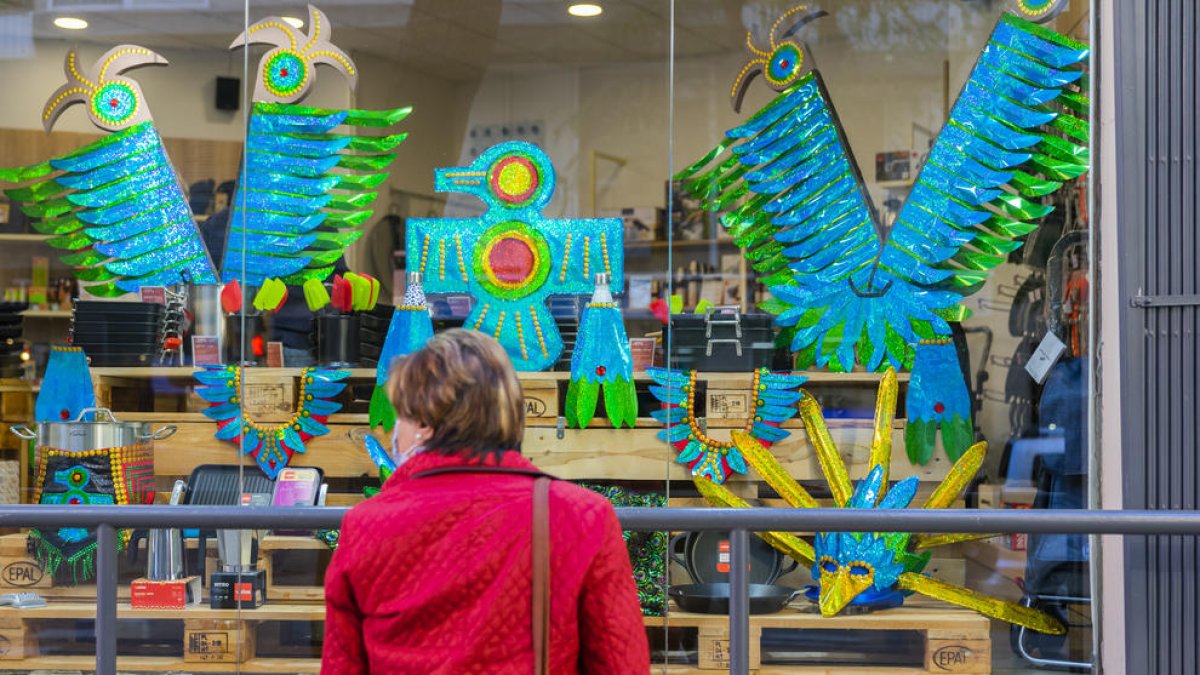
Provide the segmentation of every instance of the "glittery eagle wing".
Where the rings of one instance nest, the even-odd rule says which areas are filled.
[[[79,70],[75,50],[68,53],[64,69],[68,81],[53,94],[43,114],[47,131],[67,106],[85,104],[91,122],[112,134],[68,154],[27,167],[0,170],[0,181],[26,184],[4,191],[32,220],[33,229],[50,236],[49,245],[63,251],[62,259],[92,295],[110,297],[136,291],[143,286],[167,286],[183,283],[216,284],[215,269],[201,239],[179,179],[151,119],[137,82],[119,75],[123,71],[147,65],[165,65],[165,59],[147,49],[127,44],[110,49],[86,73]]]
[[[980,289],[991,270],[1022,244],[1021,238],[1036,228],[1035,222],[1053,209],[1037,201],[1087,170],[1088,149],[1061,137],[1066,136],[1087,143],[1087,97],[1074,84],[1084,73],[1075,66],[1088,57],[1086,46],[1007,14],[997,25],[974,68],[873,265],[853,272],[850,285],[811,286],[799,278],[795,286],[774,287],[771,292],[791,307],[780,314],[779,324],[795,327],[792,348],[800,353],[799,362],[849,369],[856,360],[875,370],[886,361],[895,367],[912,366],[913,345],[950,334],[948,323],[969,316],[960,299]],[[821,352],[836,348],[836,360]],[[966,445],[959,442],[952,457]]]
[[[687,193],[701,200],[706,209],[723,212],[721,221],[779,301],[765,308],[776,314],[805,302],[806,296],[824,293],[853,296],[852,284],[868,272],[880,252],[881,240],[862,180],[818,71],[813,70],[800,78],[742,125],[727,132],[728,140],[676,176]],[[853,366],[853,348],[848,354],[839,354],[841,361]],[[784,297],[780,289],[793,291]]]
[[[255,102],[247,138],[247,161],[235,197],[222,273],[224,281],[238,279],[248,286],[260,286],[265,278],[277,277],[289,284],[299,284],[308,278],[326,279],[346,247],[362,236],[359,227],[373,215],[367,207],[377,198],[374,189],[389,177],[385,170],[397,157],[391,151],[408,135],[359,136],[333,132],[340,126],[381,128],[397,124],[411,112],[411,108],[377,111],[320,109],[287,103]]]

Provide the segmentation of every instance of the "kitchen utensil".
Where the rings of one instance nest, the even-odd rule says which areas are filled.
[[[184,578],[184,545],[182,531],[176,528],[154,529],[149,531],[147,546],[147,569],[146,578],[155,581],[170,581]],[[181,504],[186,486],[183,480],[176,480],[169,504],[176,505]]]
[[[668,589],[668,594],[683,611],[712,614],[729,614],[730,583],[707,583],[672,586]],[[780,611],[793,601],[802,591],[774,584],[748,584],[749,614],[766,614]]]
[[[668,549],[671,559],[684,568],[694,583],[699,584],[728,582],[730,557],[729,534],[720,532],[683,532],[671,539]],[[751,537],[748,555],[750,564],[748,582],[752,584],[772,584],[780,577],[796,569],[798,562],[785,556],[758,537]]]
[[[122,447],[169,438],[178,428],[170,424],[151,433],[149,422],[120,422],[108,408],[84,408],[75,420],[62,422],[50,422],[38,424],[36,433],[22,424],[11,428],[13,433],[25,440],[35,440],[38,447],[49,447],[76,453],[115,447]]]

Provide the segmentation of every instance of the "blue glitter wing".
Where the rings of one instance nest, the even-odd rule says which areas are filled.
[[[337,127],[388,127],[406,118],[411,108],[384,111],[330,110],[290,104],[255,102],[247,136],[247,161],[232,203],[233,208],[222,273],[225,282],[237,279],[248,286],[260,286],[266,278],[279,278],[289,284],[300,284],[308,278],[326,279],[346,247],[362,236],[360,227],[373,213],[367,208],[377,196],[373,189],[388,178],[385,170],[397,156],[391,152],[407,135],[361,136],[333,133]]]
[[[65,252],[61,257],[92,295],[111,297],[138,290],[144,286],[164,286],[184,283],[215,284],[216,276],[209,253],[205,249],[186,198],[160,138],[151,122],[143,122],[111,135],[66,155],[34,166],[0,171],[0,180],[29,184],[4,191],[32,220],[33,228],[50,236],[48,244]]]

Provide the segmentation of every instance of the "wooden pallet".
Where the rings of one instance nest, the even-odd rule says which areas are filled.
[[[605,419],[597,419],[586,429],[557,429],[568,377],[566,373],[520,373],[529,406],[523,452],[542,469],[569,480],[690,480],[685,466],[665,461],[668,450],[657,436],[662,425],[649,417],[638,418],[635,429],[613,430]],[[192,368],[99,368],[92,370],[99,403],[111,407],[122,420],[178,425],[177,434],[155,444],[155,468],[160,490],[169,490],[172,479],[186,477],[196,465],[207,463],[236,463],[244,460],[232,445],[213,440],[214,424],[200,413],[206,405],[193,393],[194,381]],[[374,476],[377,471],[351,433],[367,432],[366,398],[346,394],[343,411],[327,419],[332,433],[309,441],[308,451],[291,459],[296,466],[321,466],[328,480]],[[247,369],[247,400],[253,403],[255,418],[268,423],[283,420],[290,414],[298,369]],[[727,430],[744,425],[737,398],[751,385],[749,373],[712,373],[699,376],[714,411],[704,422],[716,437],[726,437]],[[867,475],[873,427],[871,419],[830,419],[829,429],[853,479]],[[787,441],[774,445],[774,452],[791,475],[799,480],[821,480],[821,467],[798,419],[783,425],[794,432]],[[951,464],[940,451],[927,466],[911,465],[903,452],[894,453],[890,476],[896,480],[915,475],[928,482],[944,478]],[[810,373],[810,389],[819,394],[821,387],[840,386],[874,387],[880,376],[873,373]],[[353,389],[368,395],[374,380],[374,370],[354,369],[348,381]],[[357,493],[330,494],[329,505],[349,505],[362,499]],[[900,414],[893,429],[893,447],[903,448],[904,419]],[[649,387],[649,380],[639,374],[637,382],[640,391]],[[732,482],[751,480],[736,475]]]
[[[755,615],[750,618],[751,646],[750,667],[761,675],[776,673],[826,673],[842,675],[853,673],[875,673],[890,675],[906,673],[952,673],[962,675],[985,675],[991,672],[990,620],[973,612],[939,603],[920,606],[908,606],[865,614],[822,617],[808,604],[800,609],[789,608],[775,614]],[[920,633],[924,641],[924,658],[922,667],[812,666],[772,666],[763,664],[760,641],[764,627],[803,630],[886,631],[911,631]],[[698,629],[698,665],[669,670],[669,672],[709,672],[729,669],[729,625],[727,616],[679,612],[670,612],[668,617],[647,617],[647,625]],[[870,645],[864,641],[863,652],[870,651]]]

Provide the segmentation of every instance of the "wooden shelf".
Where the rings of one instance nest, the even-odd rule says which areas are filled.
[[[43,242],[51,238],[49,235],[34,233],[0,233],[0,242]]]
[[[118,671],[144,672],[227,673],[231,672],[252,673],[320,673],[320,663],[319,659],[273,658],[255,658],[239,664],[215,662],[209,663],[184,661],[181,657],[149,657],[132,656],[118,658]],[[55,671],[70,670],[92,671],[95,667],[95,658],[91,656],[40,656],[21,660],[0,661],[0,670],[28,670],[51,669]]]
[[[323,621],[325,617],[324,605],[268,603],[258,609],[248,610],[224,609],[212,609],[204,605],[193,606],[181,610],[171,609],[135,609],[127,602],[117,604],[118,619],[181,620],[233,620],[270,621]],[[58,602],[51,600],[46,607],[38,608],[16,609],[9,607],[0,608],[0,620],[25,619],[96,619],[96,603],[76,602]]]
[[[73,317],[73,311],[69,309],[61,309],[57,310],[47,309],[30,309],[19,313],[23,318],[67,319]]]

